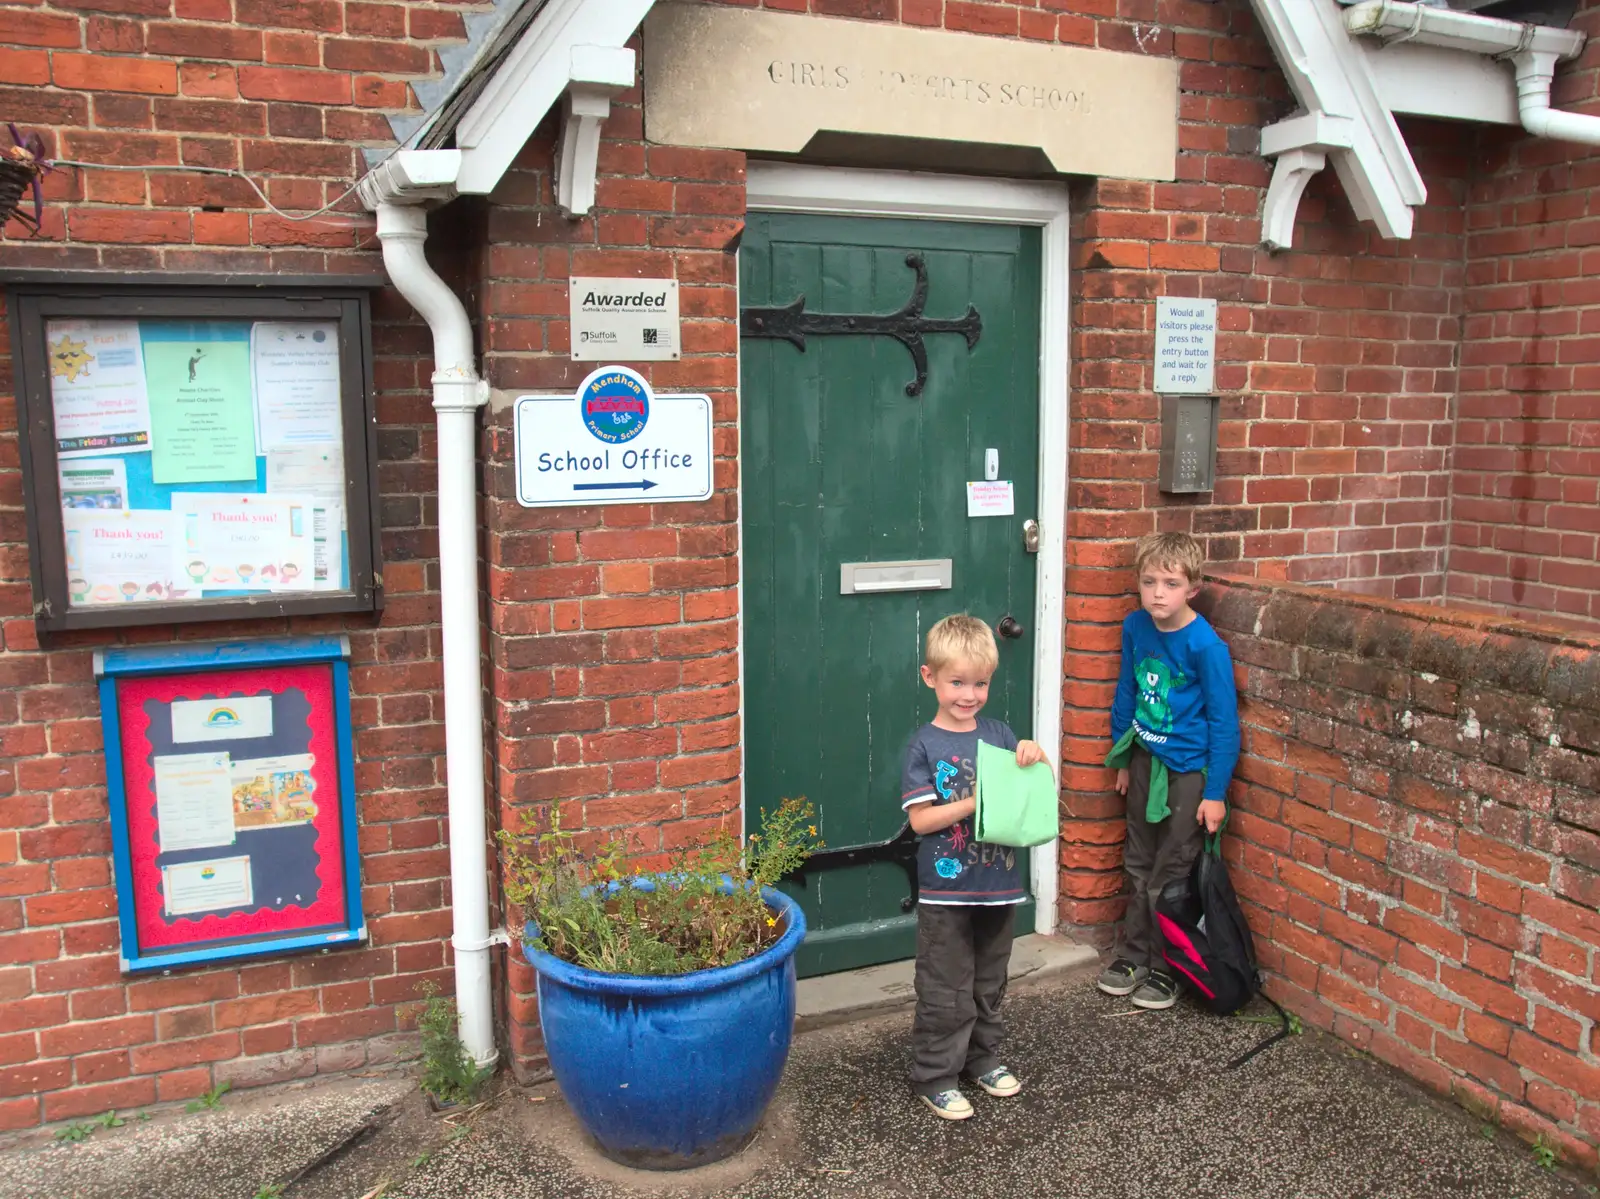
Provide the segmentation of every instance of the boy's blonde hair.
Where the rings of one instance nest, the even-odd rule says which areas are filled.
[[[1135,548],[1135,572],[1140,575],[1149,567],[1183,573],[1192,585],[1200,583],[1205,559],[1205,552],[1199,541],[1186,532],[1166,532],[1148,535],[1139,539]]]
[[[993,632],[985,622],[966,614],[946,616],[931,627],[926,637],[925,666],[936,672],[954,663],[965,662],[991,674],[998,667],[998,650]]]

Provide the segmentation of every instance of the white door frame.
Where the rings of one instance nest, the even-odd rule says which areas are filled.
[[[750,161],[747,168],[747,209],[857,216],[918,218],[1037,226],[1042,229],[1042,269],[1040,349],[1039,548],[1036,564],[1033,721],[1035,736],[1059,771],[1064,640],[1064,528],[1066,516],[1069,341],[1069,205],[1065,185],[910,172],[865,170]],[[1057,922],[1059,840],[1031,850],[1030,873],[1036,904],[1036,933],[1053,933]],[[743,553],[743,506],[741,502],[739,528],[741,575],[739,601],[739,665],[741,685],[741,741],[743,745],[744,642],[742,577]]]

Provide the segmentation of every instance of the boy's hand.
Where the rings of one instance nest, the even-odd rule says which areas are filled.
[[[1226,803],[1219,800],[1205,800],[1200,804],[1197,814],[1197,823],[1203,823],[1208,833],[1216,833],[1220,828],[1226,815]]]
[[[1018,765],[1022,767],[1027,767],[1037,763],[1047,761],[1046,756],[1041,746],[1032,740],[1020,740],[1017,746],[1016,753]]]
[[[1117,771],[1115,787],[1118,794],[1126,796],[1129,786],[1130,780],[1129,769],[1123,768]]]

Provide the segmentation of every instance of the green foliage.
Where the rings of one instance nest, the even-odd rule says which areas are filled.
[[[1560,1153],[1556,1146],[1547,1141],[1544,1135],[1540,1134],[1536,1139],[1531,1149],[1532,1155],[1537,1165],[1541,1168],[1547,1170],[1553,1170],[1560,1161]]]
[[[87,1139],[96,1131],[93,1124],[76,1122],[57,1130],[54,1134],[55,1141],[65,1143],[76,1143]]]
[[[524,914],[527,941],[561,959],[600,972],[662,976],[734,964],[755,955],[783,934],[777,917],[760,894],[804,862],[818,846],[813,806],[800,799],[785,799],[774,812],[762,812],[762,833],[751,836],[743,852],[734,836],[723,831],[701,846],[681,851],[666,871],[638,872],[629,867],[617,842],[584,851],[576,834],[562,828],[555,810],[545,831],[500,832],[507,898]]]
[[[221,1105],[221,1099],[231,1088],[231,1082],[225,1081],[186,1104],[186,1111],[191,1114],[203,1111],[217,1110]]]
[[[458,1034],[458,1013],[454,1000],[441,996],[433,984],[426,984],[421,988],[427,1000],[417,1023],[422,1036],[423,1075],[420,1085],[439,1103],[448,1105],[473,1102],[480,1087],[492,1073],[491,1069],[478,1067],[467,1051]]]
[[[284,1193],[284,1184],[278,1183],[270,1183],[261,1185],[253,1199],[281,1199]]]
[[[115,1110],[111,1110],[96,1118],[96,1123],[105,1128],[114,1128],[122,1126],[127,1122],[116,1115]]]

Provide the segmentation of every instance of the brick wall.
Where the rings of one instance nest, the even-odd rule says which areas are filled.
[[[1482,168],[1473,185],[1468,208],[1467,267],[1448,594],[1456,602],[1524,612],[1551,612],[1586,620],[1600,619],[1600,409],[1592,397],[1600,383],[1600,285],[1594,281],[1598,235],[1589,193],[1600,179],[1600,158],[1584,147],[1487,129],[1480,133]],[[1581,60],[1561,71],[1552,101],[1562,108],[1594,111],[1600,65],[1600,5],[1590,2],[1573,23],[1592,38]]]
[[[1600,669],[1600,639],[1555,634],[1511,621],[1297,587],[1214,578],[1200,603],[1232,650],[1240,686],[1244,750],[1234,786],[1226,854],[1270,978],[1269,992],[1307,1019],[1531,1139],[1542,1133],[1572,1162],[1594,1168],[1600,1136]]]
[[[445,841],[432,421],[427,332],[395,294],[374,297],[382,569],[388,605],[381,619],[262,621],[70,635],[41,650],[33,628],[7,325],[0,319],[0,1000],[0,1128],[191,1097],[226,1079],[238,1086],[376,1063],[410,1051],[409,1013],[421,980],[448,985],[448,865]],[[333,630],[350,634],[364,901],[373,939],[361,949],[129,981],[118,973],[102,746],[90,656],[95,646]],[[412,103],[401,74],[429,71],[434,41],[462,36],[457,8],[290,0],[101,0],[81,5],[0,5],[0,117],[43,133],[54,156],[120,164],[198,164],[246,169],[282,208],[312,210],[341,193],[357,177],[359,143],[388,143],[382,110]],[[0,243],[0,267],[342,275],[380,273],[371,220],[291,222],[269,214],[241,181],[187,173],[61,171],[48,179],[49,210],[40,236],[10,222]]]
[[[1181,63],[1179,179],[1159,184],[1106,181],[1077,187],[1074,262],[1069,534],[1063,917],[1083,927],[1115,916],[1120,811],[1098,766],[1126,589],[1126,539],[1159,526],[1187,528],[1208,539],[1213,558],[1255,575],[1429,599],[1442,591],[1452,424],[1475,134],[1465,127],[1407,123],[1431,193],[1412,241],[1388,243],[1354,219],[1330,171],[1307,192],[1292,253],[1260,251],[1259,211],[1270,168],[1255,153],[1257,129],[1293,109],[1247,1],[1045,0],[1042,5],[931,0],[766,0],[766,7],[1174,57]],[[484,505],[491,752],[500,815],[553,802],[596,831],[625,829],[638,853],[654,855],[737,813],[735,244],[743,213],[743,155],[645,145],[638,91],[623,95],[606,125],[596,212],[570,223],[550,204],[549,125],[489,201],[459,201],[434,222],[477,323],[496,405],[485,417]],[[33,687],[0,733],[1,784],[33,802],[6,803],[17,861],[6,869],[0,974],[19,994],[0,1028],[2,1119],[15,1123],[190,1093],[230,1071],[240,1079],[352,1062],[395,1030],[414,981],[447,966],[432,487],[426,336],[397,297],[383,296],[377,333],[388,611],[379,629],[355,627],[364,866],[377,941],[369,952],[193,975],[125,988],[111,970],[99,754],[86,666],[89,637],[43,654],[31,642],[12,406],[0,411],[0,503],[6,648],[0,678]],[[0,5],[0,115],[43,130],[56,153],[104,162],[229,165],[249,169],[279,204],[307,210],[333,198],[356,178],[359,144],[388,144],[384,110],[412,105],[405,79],[438,71],[433,47],[461,36],[460,7],[299,0],[95,0],[117,8]],[[709,505],[522,511],[511,496],[508,394],[574,385],[585,371],[566,360],[565,278],[575,272],[675,275],[682,285],[686,358],[650,369],[656,386],[710,391],[716,401],[718,494]],[[30,239],[13,223],[0,247],[4,265],[312,273],[375,270],[370,221],[284,223],[235,181],[183,174],[90,172],[58,175],[44,234]],[[1150,369],[1155,295],[1220,299],[1219,386],[1225,393],[1219,490],[1201,500],[1166,500],[1155,490],[1157,433]],[[529,976],[513,961],[508,990],[514,1057],[529,1060]],[[59,1041],[72,1019],[107,1038],[98,1049]],[[59,830],[62,859],[40,857],[27,832]],[[102,896],[73,912],[57,893],[81,889]]]
[[[479,301],[487,378],[498,391],[487,424],[486,508],[493,749],[502,823],[519,828],[524,813],[560,804],[564,827],[594,830],[595,840],[620,838],[643,860],[664,864],[670,851],[701,840],[719,825],[739,829],[736,557],[737,401],[736,243],[745,206],[743,154],[645,145],[638,89],[618,97],[605,128],[595,213],[576,222],[564,219],[552,202],[552,122],[532,140],[487,206],[485,272]],[[593,366],[568,360],[567,279],[570,274],[678,278],[684,357],[641,367],[655,388],[704,391],[713,398],[714,497],[705,504],[528,510],[515,501],[509,399],[520,390],[572,392]],[[525,1070],[539,1055],[532,971],[513,957],[507,1006],[513,1066]]]

